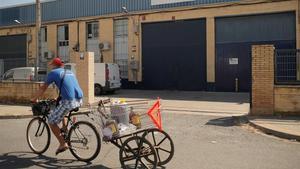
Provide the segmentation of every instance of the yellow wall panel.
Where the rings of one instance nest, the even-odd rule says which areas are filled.
[[[52,25],[47,25],[48,44],[48,48],[51,53],[55,56],[57,56],[57,25],[55,24],[50,24]]]
[[[100,43],[103,42],[108,42],[110,45],[110,50],[102,51],[103,57],[104,62],[113,63],[113,50],[114,42],[113,37],[114,39],[113,32],[113,19],[109,18],[111,19],[101,19],[99,22],[100,31],[99,33]]]

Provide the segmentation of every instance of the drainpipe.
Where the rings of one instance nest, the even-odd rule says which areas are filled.
[[[37,68],[39,64],[40,51],[41,45],[40,31],[41,29],[41,11],[40,0],[36,0],[36,52],[35,69],[35,81],[38,81]]]
[[[77,52],[81,51],[80,50],[80,44],[79,46],[80,42],[79,44],[80,29],[79,21],[77,19],[77,42],[76,46],[77,48]]]

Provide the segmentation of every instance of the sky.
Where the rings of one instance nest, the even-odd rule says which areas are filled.
[[[12,6],[14,6],[22,4],[31,3],[35,3],[35,0],[0,0],[0,8]],[[41,2],[44,1],[46,0],[41,0]]]

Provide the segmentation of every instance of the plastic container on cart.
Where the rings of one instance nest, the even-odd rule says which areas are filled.
[[[111,139],[113,137],[115,137],[119,135],[119,132],[118,125],[115,120],[108,120],[107,119],[106,124],[103,130],[103,134],[106,138]]]
[[[130,113],[129,118],[130,116],[130,122],[138,128],[136,129],[140,129],[141,127],[141,119],[140,114],[137,113],[133,111],[133,110],[132,106],[130,109]]]
[[[116,103],[112,103],[110,107],[111,115],[111,117],[115,120],[116,120],[117,123],[122,123],[126,125],[129,125],[129,109],[127,103],[123,102],[114,102]]]

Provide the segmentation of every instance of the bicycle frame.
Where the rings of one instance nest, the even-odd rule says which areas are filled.
[[[43,133],[45,129],[45,126],[43,126],[41,133],[38,135],[41,125],[41,123],[39,120],[39,125],[37,130],[35,134],[36,138],[37,136],[41,136]],[[41,119],[45,121],[46,120],[44,117]]]

